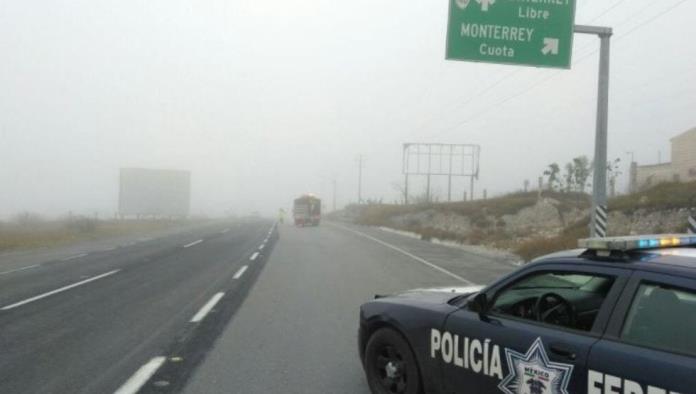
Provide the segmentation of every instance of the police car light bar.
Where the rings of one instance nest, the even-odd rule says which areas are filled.
[[[696,246],[696,236],[685,234],[665,234],[661,235],[631,236],[619,237],[597,238],[580,239],[578,242],[580,248],[595,250],[614,251],[626,251],[646,249],[655,249],[682,246]]]

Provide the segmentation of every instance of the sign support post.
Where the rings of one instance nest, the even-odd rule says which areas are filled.
[[[574,29],[575,33],[597,35],[600,39],[600,49],[597,110],[596,133],[594,161],[593,192],[591,224],[591,237],[607,237],[607,166],[608,114],[610,63],[610,41],[613,33],[611,28],[590,26],[576,25]]]

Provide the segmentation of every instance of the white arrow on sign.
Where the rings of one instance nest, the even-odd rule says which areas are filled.
[[[549,53],[554,55],[558,55],[559,51],[559,39],[551,38],[545,38],[544,41],[544,46],[541,51],[544,55],[548,55]]]
[[[482,7],[482,11],[487,12],[489,8],[489,6],[493,5],[496,1],[497,0],[476,0],[481,6]]]

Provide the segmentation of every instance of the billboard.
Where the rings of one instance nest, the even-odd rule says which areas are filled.
[[[121,168],[119,182],[119,214],[123,216],[132,215],[148,215],[174,217],[188,216],[190,210],[191,182],[191,176],[190,171],[145,169],[137,168]]]

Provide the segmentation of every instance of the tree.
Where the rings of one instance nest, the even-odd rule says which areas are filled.
[[[617,157],[615,160],[607,163],[607,168],[608,182],[610,189],[610,193],[611,197],[615,197],[616,193],[616,182],[618,178],[622,173],[620,170],[620,165],[621,159]]]
[[[396,181],[392,183],[392,188],[399,193],[401,201],[402,204],[406,204],[408,199],[406,186],[400,182]]]
[[[569,194],[572,190],[573,192],[574,184],[574,177],[575,171],[573,163],[566,163],[565,168],[564,178],[565,184],[565,192]]]
[[[547,181],[548,189],[553,191],[557,190],[558,185],[560,189],[560,180],[558,176],[560,172],[560,166],[556,163],[551,163],[546,171],[542,174],[547,177]]]
[[[576,191],[583,193],[587,186],[587,181],[592,173],[590,164],[589,159],[585,156],[580,156],[573,159],[573,173],[575,186]]]

